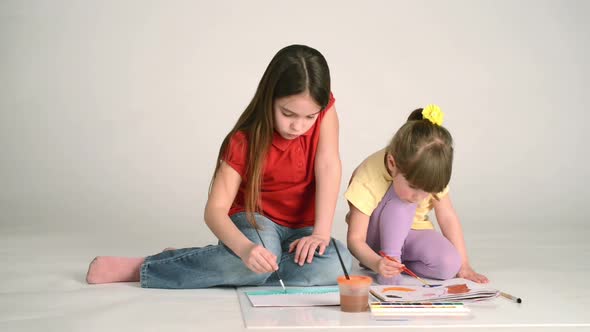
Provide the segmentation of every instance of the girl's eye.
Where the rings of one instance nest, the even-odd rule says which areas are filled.
[[[316,116],[316,114],[312,115],[306,117],[309,119],[314,119]]]
[[[284,113],[282,114],[286,117],[291,117],[294,115],[291,113]]]

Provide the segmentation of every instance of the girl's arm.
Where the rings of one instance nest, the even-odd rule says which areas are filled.
[[[402,264],[383,258],[373,251],[366,242],[367,231],[370,217],[357,209],[354,205],[349,203],[350,210],[346,217],[347,217],[348,228],[347,237],[347,246],[350,251],[359,261],[363,265],[386,278],[392,277],[400,274],[401,270]]]
[[[450,199],[450,194],[448,193],[441,199],[434,202],[434,208],[437,221],[444,236],[453,244],[460,254],[462,261],[462,265],[458,275],[460,277],[481,283],[487,283],[489,280],[485,276],[474,271],[469,262],[461,224]]]
[[[326,113],[321,124],[319,141],[316,153],[314,166],[315,170],[316,191],[315,212],[315,222],[312,235],[295,241],[290,245],[289,252],[295,251],[295,262],[302,266],[305,262],[311,263],[316,249],[319,249],[318,254],[323,254],[330,241],[333,218],[340,186],[341,174],[341,162],[339,154],[339,123],[335,107],[333,105],[331,109],[325,110]]]
[[[204,218],[207,225],[218,239],[239,256],[248,268],[257,273],[266,273],[274,271],[278,269],[277,260],[276,256],[263,247],[252,242],[237,228],[228,215],[229,211],[238,191],[241,181],[239,173],[226,163],[222,162],[213,182],[212,189],[206,204]]]

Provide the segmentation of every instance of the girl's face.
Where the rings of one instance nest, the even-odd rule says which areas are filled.
[[[390,173],[393,178],[393,182],[392,184],[396,193],[400,199],[409,203],[417,203],[423,200],[427,197],[429,193],[417,188],[413,187],[405,178],[395,165],[394,157],[387,153],[387,167]]]
[[[315,122],[321,109],[321,108],[306,91],[300,94],[279,98],[274,101],[273,109],[274,113],[274,122],[275,130],[284,138],[290,140],[295,139],[309,130]]]

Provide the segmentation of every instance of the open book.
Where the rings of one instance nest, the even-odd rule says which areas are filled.
[[[384,300],[391,302],[464,302],[485,300],[497,297],[500,294],[498,290],[461,278],[456,278],[443,281],[429,282],[433,287],[428,287],[424,285],[375,285],[370,287],[374,293]]]

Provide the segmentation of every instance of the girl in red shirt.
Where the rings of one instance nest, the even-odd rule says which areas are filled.
[[[337,277],[343,273],[330,236],[334,212],[340,185],[341,171],[338,142],[338,119],[331,90],[329,69],[325,58],[315,49],[301,45],[291,45],[280,50],[271,61],[264,74],[252,100],[221,144],[205,210],[204,221],[219,240],[219,244],[200,247],[168,250],[152,256],[135,258],[98,256],[91,262],[87,275],[87,282],[92,284],[127,281],[140,281],[143,288],[200,288],[217,286],[278,285],[280,280],[290,286],[335,285]],[[346,267],[350,269],[352,261],[351,255],[341,243],[336,241]]]

